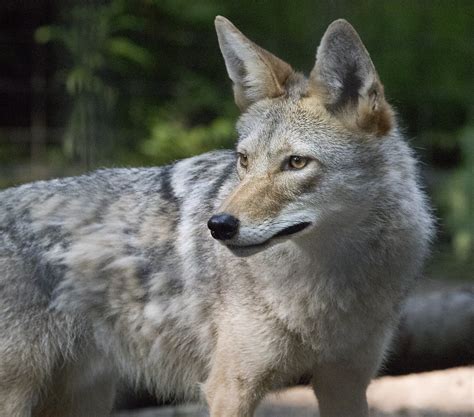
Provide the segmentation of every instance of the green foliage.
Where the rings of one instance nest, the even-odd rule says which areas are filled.
[[[68,55],[65,67],[58,71],[58,75],[72,99],[72,107],[67,131],[64,137],[64,152],[67,157],[85,159],[89,166],[92,162],[94,153],[107,142],[107,134],[111,135],[110,128],[112,121],[111,112],[116,104],[120,89],[109,80],[114,79],[114,75],[126,75],[134,66],[148,69],[152,67],[153,59],[149,51],[126,36],[127,31],[143,30],[144,20],[127,12],[127,2],[123,0],[114,0],[107,4],[95,5],[94,3],[74,5],[68,12],[65,24],[44,26],[37,29],[35,36],[38,43],[48,43],[53,42],[61,45]]]
[[[230,148],[233,144],[233,137],[234,125],[232,121],[227,118],[217,118],[207,125],[199,125],[191,128],[184,126],[179,120],[167,120],[163,118],[157,118],[153,124],[151,135],[148,139],[141,143],[140,149],[145,157],[157,164],[163,164],[175,160],[195,155],[199,153],[221,148]]]
[[[462,150],[463,160],[460,166],[446,178],[444,182],[435,192],[435,197],[443,214],[443,221],[450,232],[452,236],[452,248],[454,256],[461,262],[469,263],[474,261],[474,179],[473,171],[474,167],[474,124],[461,129],[459,133],[459,143]]]

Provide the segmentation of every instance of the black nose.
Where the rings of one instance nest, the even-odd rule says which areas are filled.
[[[225,213],[221,213],[212,216],[207,223],[208,227],[211,231],[212,237],[219,240],[226,240],[230,239],[235,236],[238,230],[239,224],[239,220],[233,216]]]

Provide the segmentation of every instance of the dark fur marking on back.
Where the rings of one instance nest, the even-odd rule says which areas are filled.
[[[203,199],[205,212],[201,213],[202,222],[200,230],[204,237],[207,237],[198,245],[194,245],[194,253],[197,260],[196,265],[196,271],[203,271],[200,275],[200,280],[208,284],[217,282],[214,275],[209,273],[209,271],[214,271],[216,267],[215,262],[209,255],[212,251],[213,246],[216,242],[212,239],[206,224],[208,219],[213,213],[217,204],[216,198],[219,194],[224,185],[236,172],[236,157],[234,153],[229,161],[221,170],[220,174],[210,186],[210,187]]]
[[[197,168],[204,170],[206,170],[212,168],[215,164],[215,160],[211,159],[199,159],[194,162],[194,167]]]
[[[168,274],[176,272],[176,267],[174,264],[176,256],[174,253],[175,249],[173,241],[167,241],[160,245],[149,249],[146,252],[146,258],[149,260],[148,267],[144,272],[145,274],[141,276],[142,283],[149,289],[154,273],[165,270]],[[172,289],[169,295],[176,295],[182,292],[184,285],[180,276],[178,275],[173,275],[173,278],[166,278],[166,286]]]
[[[48,299],[51,300],[56,289],[62,280],[65,274],[66,268],[64,265],[54,265],[49,262],[40,262],[36,268],[35,273],[33,277],[34,281],[37,286]]]
[[[175,230],[179,221],[180,215],[180,208],[181,204],[180,199],[176,194],[171,181],[174,165],[168,165],[159,170],[160,187],[160,191],[159,189],[160,197],[164,200],[160,204],[158,212],[164,215],[169,216],[172,222],[172,229]]]
[[[205,200],[210,203],[210,205],[212,208],[213,200],[218,194],[224,184],[236,171],[235,165],[236,163],[236,159],[234,156],[224,168],[220,177],[214,181],[207,194]]]
[[[5,232],[9,235],[12,241],[18,247],[18,252],[32,271],[31,282],[38,287],[42,294],[50,301],[55,290],[62,280],[65,273],[65,267],[58,262],[54,263],[44,258],[44,254],[51,250],[56,245],[61,245],[62,250],[66,250],[70,244],[70,240],[68,234],[64,232],[60,226],[46,226],[38,231],[34,231],[31,226],[32,222],[29,209],[20,212],[17,219],[12,218],[8,219],[4,227]]]
[[[178,203],[178,199],[176,195],[171,182],[172,172],[174,165],[167,165],[161,169],[160,174],[159,173],[161,182],[160,192],[161,198],[167,201],[172,202]]]
[[[150,294],[150,289],[154,278],[154,274],[160,271],[171,271],[175,269],[170,264],[170,259],[174,259],[175,245],[174,240],[170,240],[165,243],[157,243],[151,247],[146,248],[142,248],[142,255],[144,255],[146,260],[138,267],[137,276],[146,293],[144,301],[149,299],[155,294]],[[157,217],[162,216],[166,217],[169,221],[171,226],[171,230],[175,231],[178,226],[180,215],[180,209],[181,203],[180,199],[176,194],[172,184],[172,180],[174,165],[167,165],[159,170],[157,177],[160,185],[158,192],[161,200],[159,202],[155,212]],[[176,277],[171,284],[167,282],[166,287],[170,288],[170,296],[181,292],[184,286],[179,277]],[[128,251],[137,253],[140,249],[128,247]]]

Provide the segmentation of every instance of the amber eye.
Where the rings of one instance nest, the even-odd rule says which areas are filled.
[[[239,153],[238,155],[239,159],[239,163],[241,167],[246,168],[248,167],[248,159],[247,155],[243,154],[244,153]]]
[[[299,156],[292,155],[294,156],[290,156],[288,163],[290,169],[300,169],[304,168],[307,164],[308,162],[308,158]]]

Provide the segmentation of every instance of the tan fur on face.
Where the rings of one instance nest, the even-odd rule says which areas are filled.
[[[276,217],[281,211],[290,202],[297,196],[314,186],[316,182],[316,177],[312,176],[303,181],[295,181],[290,179],[280,178],[279,172],[270,172],[265,176],[251,177],[245,181],[229,196],[222,206],[221,211],[231,214],[239,219],[247,220],[253,223],[259,223],[267,219]]]
[[[237,218],[250,220],[253,222],[260,222],[266,219],[276,216],[284,205],[291,199],[292,195],[289,191],[275,185],[273,180],[274,174],[269,173],[267,176],[252,178],[242,183],[229,197],[224,203],[221,211],[231,214]]]

